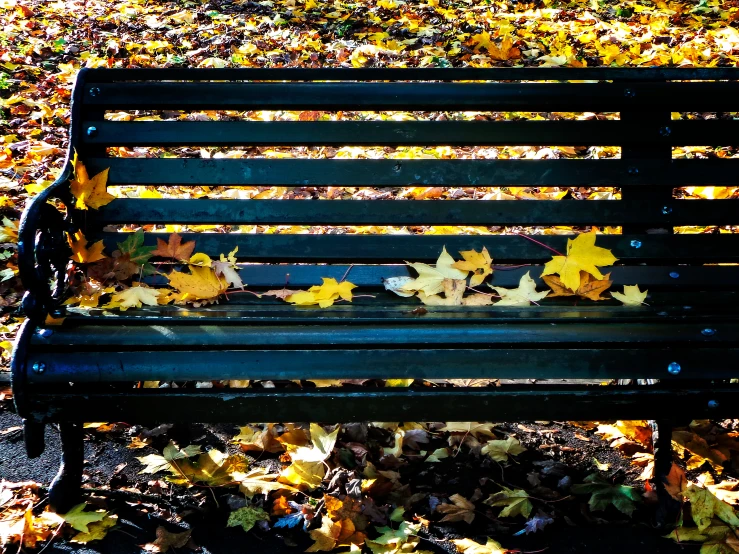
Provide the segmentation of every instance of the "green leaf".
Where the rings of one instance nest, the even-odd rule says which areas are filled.
[[[269,520],[268,514],[261,508],[257,508],[250,506],[246,506],[233,511],[229,516],[227,524],[228,527],[236,527],[241,526],[244,530],[246,532],[250,531],[259,520]]]
[[[484,503],[491,506],[505,506],[498,516],[503,517],[514,517],[518,515],[528,518],[533,508],[533,506],[529,499],[528,493],[522,489],[510,489],[502,486],[502,491],[491,495]]]
[[[637,489],[622,485],[615,485],[607,481],[598,474],[591,474],[584,479],[585,483],[573,485],[571,489],[574,494],[591,494],[589,505],[590,509],[594,511],[601,511],[606,509],[611,504],[618,510],[627,515],[631,516],[641,498]]]
[[[106,511],[86,512],[84,510],[86,503],[81,503],[70,509],[67,513],[62,515],[63,519],[75,530],[85,533],[89,532],[88,524],[101,521],[104,519],[107,513]]]
[[[139,230],[134,233],[129,233],[127,237],[122,243],[117,244],[122,255],[129,255],[130,261],[138,265],[143,266],[144,270],[144,274],[149,274],[155,271],[153,267],[147,262],[152,256],[157,247],[151,246],[143,246],[144,240],[144,235],[143,231]]]

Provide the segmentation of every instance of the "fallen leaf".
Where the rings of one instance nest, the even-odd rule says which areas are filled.
[[[441,521],[444,522],[464,521],[469,524],[475,519],[475,505],[459,494],[455,494],[449,497],[451,504],[438,504],[435,511],[445,514]]]
[[[71,192],[77,200],[75,207],[81,210],[87,210],[88,207],[96,210],[108,204],[116,198],[107,192],[107,188],[108,168],[102,171],[90,179],[87,171],[83,163],[79,160],[76,151],[73,159],[74,177],[70,182]]]
[[[250,531],[258,521],[269,521],[269,515],[261,508],[250,506],[246,506],[233,511],[230,513],[227,523],[227,527],[241,527],[246,532]]]
[[[135,286],[113,294],[109,303],[103,307],[107,309],[118,308],[123,312],[130,308],[139,308],[143,305],[158,306],[158,296],[163,292],[159,289],[154,289],[141,286]]]
[[[481,453],[488,455],[495,461],[500,462],[508,461],[509,456],[516,456],[526,451],[526,448],[523,447],[518,440],[513,437],[509,437],[505,440],[494,440],[490,441],[483,446]]]
[[[183,532],[177,533],[169,532],[164,526],[158,526],[156,530],[156,540],[152,543],[148,543],[142,547],[143,549],[150,552],[166,552],[171,548],[175,549],[184,547],[190,540],[192,529],[189,529]]]
[[[102,520],[89,523],[88,526],[88,532],[80,532],[70,539],[71,542],[86,544],[95,540],[102,540],[113,527],[117,524],[118,518],[114,515],[106,515]]]
[[[95,243],[89,248],[87,248],[88,242],[81,230],[73,234],[75,235],[68,235],[68,241],[73,253],[70,257],[73,261],[80,263],[91,263],[106,258],[103,252],[104,245],[102,240]]]
[[[421,263],[406,263],[418,273],[418,277],[402,286],[401,290],[407,292],[414,292],[423,291],[424,295],[431,296],[436,295],[444,290],[444,279],[457,280],[465,280],[469,272],[454,268],[455,260],[447,253],[445,246],[434,267]]]
[[[308,291],[301,291],[286,297],[285,300],[296,305],[319,305],[322,309],[331,306],[334,302],[340,298],[347,301],[352,301],[352,290],[357,286],[347,281],[339,283],[334,278],[322,278],[324,284],[312,286]]]
[[[176,233],[172,233],[169,237],[167,242],[157,237],[157,248],[152,251],[152,255],[161,257],[174,259],[180,261],[184,261],[189,259],[193,252],[195,247],[195,241],[189,241],[183,244],[182,243],[182,237]]]
[[[509,289],[491,286],[498,294],[502,299],[493,305],[497,306],[529,306],[532,302],[536,302],[542,299],[548,295],[550,291],[536,292],[536,283],[530,276],[529,272],[522,276],[519,282],[519,287],[515,289]]]
[[[526,491],[522,489],[510,489],[501,485],[502,491],[490,495],[488,499],[484,501],[485,504],[495,507],[504,506],[504,509],[500,512],[499,517],[514,517],[518,515],[528,518],[533,508],[533,506]]]
[[[167,277],[172,285],[180,294],[178,301],[183,302],[198,300],[213,300],[227,290],[227,284],[219,279],[211,267],[201,267],[194,265],[189,265],[190,272],[189,274],[176,271],[172,271]]]
[[[566,256],[555,256],[545,266],[541,276],[559,274],[561,280],[565,287],[574,291],[580,287],[580,270],[591,274],[599,280],[603,280],[604,276],[598,268],[611,265],[617,261],[610,250],[595,246],[596,233],[584,233],[579,235],[574,239],[568,239]]]
[[[641,500],[640,494],[636,488],[623,485],[615,485],[605,480],[601,475],[595,473],[587,476],[584,480],[584,484],[578,484],[572,485],[571,490],[574,494],[591,494],[589,502],[589,506],[592,511],[601,511],[606,509],[611,504],[624,514],[630,516],[636,508],[636,504]]]
[[[452,265],[453,268],[474,273],[470,279],[470,286],[474,287],[482,283],[486,277],[493,273],[491,268],[492,260],[487,249],[483,247],[482,251],[478,253],[474,250],[464,251],[459,251],[465,261],[458,261]]]
[[[558,275],[547,275],[542,277],[546,284],[552,288],[553,292],[549,297],[566,296],[571,296],[575,295],[595,301],[606,300],[606,298],[599,296],[611,286],[613,282],[609,279],[610,273],[605,275],[604,279],[600,280],[596,280],[592,275],[584,271],[580,271],[580,284],[577,290],[573,291],[565,287]]]
[[[630,306],[635,306],[642,305],[647,297],[648,291],[641,292],[638,285],[628,285],[624,287],[624,293],[611,292],[611,295],[616,299],[620,301],[625,305]]]
[[[452,539],[452,542],[455,546],[458,552],[465,554],[505,554],[509,551],[503,548],[499,543],[488,537],[486,544],[481,544],[467,538],[465,539]]]
[[[239,489],[248,499],[258,494],[268,495],[271,491],[284,490],[298,492],[295,488],[277,481],[279,474],[273,473],[269,473],[267,469],[262,467],[253,467],[247,472],[232,472],[231,477],[234,481],[239,483]]]
[[[99,522],[103,520],[107,514],[107,512],[103,510],[91,512],[86,512],[85,508],[88,504],[82,503],[74,506],[66,514],[60,514],[66,523],[67,523],[74,529],[81,532],[87,533],[89,532],[88,525],[94,522]]]
[[[691,515],[697,527],[700,531],[707,529],[711,524],[713,517],[717,517],[734,528],[739,527],[739,518],[732,507],[727,503],[719,499],[707,488],[701,487],[692,483],[689,483],[684,493],[686,500],[690,501],[691,509]]]

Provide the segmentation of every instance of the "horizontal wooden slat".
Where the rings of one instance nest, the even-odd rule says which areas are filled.
[[[40,354],[123,349],[187,350],[195,348],[234,349],[333,347],[365,348],[422,346],[440,348],[465,345],[483,345],[486,349],[494,346],[535,345],[544,348],[571,346],[585,347],[590,345],[607,346],[658,347],[672,344],[678,346],[690,343],[696,347],[739,342],[739,323],[718,322],[712,326],[712,335],[703,334],[706,324],[678,322],[655,321],[655,317],[629,322],[622,318],[611,323],[596,323],[590,318],[583,322],[561,317],[559,326],[535,321],[491,324],[479,323],[459,323],[451,325],[436,325],[424,318],[407,318],[403,321],[390,321],[397,314],[387,309],[388,321],[375,324],[352,320],[350,316],[345,317],[343,324],[334,323],[310,325],[293,324],[265,325],[241,322],[228,325],[189,325],[168,320],[155,324],[116,324],[103,325],[99,323],[57,326],[52,333],[36,334],[32,340],[34,350]],[[559,307],[565,314],[569,308]]]
[[[488,235],[484,236],[446,235],[415,235],[263,234],[219,233],[181,233],[183,240],[195,240],[197,251],[214,256],[239,248],[238,255],[245,261],[268,261],[280,263],[297,262],[363,262],[436,261],[444,246],[452,254],[465,250],[487,248],[496,263],[546,262],[551,259],[552,251],[520,235]],[[599,235],[597,245],[613,250],[614,255],[622,261],[643,262],[654,260],[671,260],[675,263],[720,262],[734,262],[739,260],[739,235],[726,234],[722,235]],[[536,235],[533,239],[562,253],[566,251],[568,236]],[[127,235],[120,233],[103,233],[99,235],[88,234],[88,239],[104,239],[107,252],[114,251]],[[166,239],[167,235],[160,233],[145,233],[145,244],[155,246],[157,237]]]
[[[395,81],[411,80],[441,81],[450,80],[473,81],[598,80],[627,80],[631,82],[682,80],[739,80],[739,68],[729,67],[695,68],[691,67],[670,68],[666,67],[603,67],[573,68],[545,67],[507,68],[503,67],[487,68],[315,68],[293,67],[289,68],[137,68],[130,69],[82,68],[79,80],[91,83],[101,83],[141,81],[207,80],[218,81],[330,81],[334,80],[357,81]]]
[[[432,186],[592,186],[659,185],[681,186],[694,185],[735,185],[739,167],[739,159],[717,160],[628,160],[612,159],[590,160],[485,160],[385,159],[379,160],[319,159],[163,159],[89,158],[84,161],[92,175],[109,167],[109,184],[130,185],[184,185],[303,186],[357,186],[390,187],[417,185]]]
[[[82,352],[30,353],[28,364],[43,363],[46,369],[41,373],[29,373],[28,378],[31,383],[73,382],[77,383],[135,381],[172,381],[246,379],[271,380],[315,379],[460,378],[596,379],[641,378],[677,379],[682,378],[734,378],[739,361],[739,349],[735,348],[553,348],[482,348],[440,349],[435,348],[335,350],[308,349],[304,350],[215,350],[168,351]],[[670,375],[667,370],[669,363],[679,363],[682,369],[677,376]]]
[[[634,224],[659,226],[690,225],[724,225],[739,224],[739,200],[675,200],[662,205],[646,202],[606,201],[545,200],[525,201],[519,200],[491,201],[445,200],[415,202],[411,201],[351,200],[272,200],[158,199],[152,200],[118,199],[88,216],[87,221],[102,224],[128,223],[169,224],[285,224],[330,225],[598,225],[616,226]]]
[[[735,108],[739,82],[574,83],[381,83],[316,82],[304,83],[232,83],[120,82],[109,84],[103,83],[86,86],[83,107],[114,109],[225,109],[407,110],[422,111],[444,110],[521,111],[610,111],[633,110],[696,111],[727,111]]]
[[[82,123],[84,142],[91,145],[112,146],[178,146],[182,145],[219,146],[263,145],[274,146],[372,146],[376,145],[397,146],[461,146],[528,145],[532,146],[571,145],[605,146],[634,144],[709,145],[734,145],[739,133],[739,121],[676,121],[667,126],[634,122],[588,120],[584,121],[557,121],[329,121],[325,122],[261,121],[192,122],[188,121],[138,122],[87,121]]]
[[[106,421],[123,421],[139,423],[186,422],[222,422],[225,413],[233,421],[252,421],[257,413],[262,421],[322,421],[326,422],[377,421],[463,421],[656,419],[693,417],[710,419],[734,417],[739,399],[739,388],[728,386],[669,388],[658,386],[631,387],[529,386],[523,387],[432,389],[295,389],[166,390],[140,389],[121,392],[82,391],[56,386],[52,392],[37,392],[29,396],[30,410],[42,419],[85,421],[92,413]]]

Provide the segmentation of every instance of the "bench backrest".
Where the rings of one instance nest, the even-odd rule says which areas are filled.
[[[342,277],[348,264],[356,264],[349,280],[364,287],[382,287],[382,277],[407,273],[402,261],[435,261],[444,245],[450,253],[487,246],[496,264],[540,264],[551,259],[552,251],[519,236],[541,226],[622,227],[622,234],[604,234],[597,244],[611,249],[624,267],[613,268],[616,284],[637,284],[651,288],[735,288],[739,280],[739,267],[702,264],[739,262],[739,236],[711,228],[674,233],[677,226],[722,226],[739,224],[738,200],[683,199],[676,186],[735,186],[739,159],[721,159],[726,149],[707,160],[698,155],[673,160],[673,147],[726,146],[739,143],[739,122],[721,113],[739,109],[739,72],[734,69],[543,69],[467,69],[85,70],[80,75],[74,96],[72,144],[92,174],[110,167],[109,185],[176,185],[182,187],[371,187],[385,192],[402,186],[455,188],[460,199],[409,201],[373,199],[363,200],[126,198],[84,215],[87,236],[102,235],[111,252],[122,235],[102,228],[117,224],[250,225],[283,225],[279,233],[183,233],[183,239],[196,239],[197,249],[215,257],[237,247],[241,261],[268,263],[244,268],[244,281],[252,287],[283,287],[288,272],[290,288],[320,283],[320,277]],[[482,200],[486,187],[619,187],[619,200]],[[618,147],[595,154],[577,150],[529,152],[534,159],[505,159],[505,146]],[[199,147],[256,147],[276,147],[271,154],[203,159]],[[295,120],[254,120],[237,113],[263,110],[296,112]],[[382,234],[375,226],[409,227],[440,226],[434,234]],[[305,233],[303,226],[364,226],[366,234],[351,232]],[[537,233],[535,240],[563,252],[567,236]],[[501,286],[516,285],[521,271],[498,271],[493,282]],[[371,159],[352,153],[351,146],[387,147],[388,155],[375,148]],[[167,147],[167,155],[141,151],[137,157],[120,157],[133,156],[140,147]],[[465,233],[467,227],[496,227],[491,235]],[[149,245],[166,235],[146,232]],[[429,147],[426,152],[407,152],[407,146]],[[168,111],[182,110],[200,115],[185,117]],[[706,120],[685,113],[718,114]],[[569,112],[569,116],[553,117],[552,112]],[[134,116],[105,115],[125,111]],[[280,147],[303,148],[289,153]]]

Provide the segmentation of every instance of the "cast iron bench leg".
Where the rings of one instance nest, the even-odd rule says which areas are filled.
[[[653,431],[654,467],[654,479],[658,501],[656,517],[656,523],[659,528],[670,528],[676,526],[681,506],[680,502],[676,501],[666,490],[665,485],[673,463],[673,454],[671,440],[673,424],[668,420],[649,421]]]
[[[49,503],[52,509],[59,513],[65,513],[77,503],[79,498],[84,458],[84,450],[82,424],[65,422],[60,424],[62,455],[60,468],[50,487],[49,496]]]

